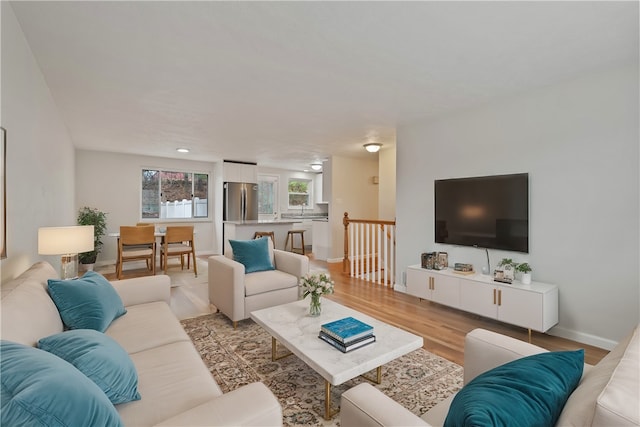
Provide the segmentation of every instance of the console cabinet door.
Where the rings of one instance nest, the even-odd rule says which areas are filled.
[[[432,275],[432,289],[431,300],[438,303],[453,307],[458,308],[460,303],[460,294],[459,279],[455,277],[449,277],[441,275]]]
[[[475,281],[460,279],[460,309],[493,319],[497,318],[497,311],[498,307],[497,302],[498,295],[496,287],[492,285]]]
[[[498,320],[511,324],[540,331],[544,330],[542,323],[543,303],[543,294],[510,287],[497,286],[500,293],[500,304],[498,308]]]
[[[407,293],[414,296],[425,299],[430,299],[431,294],[430,285],[430,276],[427,272],[419,270],[412,268],[408,268],[406,274],[406,285]]]

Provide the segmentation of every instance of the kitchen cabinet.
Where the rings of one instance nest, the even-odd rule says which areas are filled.
[[[312,220],[312,230],[313,238],[312,251],[315,259],[325,261],[328,259],[330,253],[331,243],[330,228],[327,220]]]
[[[312,224],[313,224],[312,220],[308,219],[303,219],[301,223],[296,227],[296,229],[305,230],[304,235],[305,247],[307,246],[311,246],[313,242],[313,235]]]
[[[313,190],[314,196],[314,201],[316,204],[323,203],[324,201],[322,197],[323,197],[323,175],[322,173],[315,175],[314,182],[314,186]]]
[[[558,288],[554,285],[536,282],[526,285],[516,282],[512,284],[505,284],[493,281],[493,277],[477,274],[462,277],[451,270],[430,270],[422,269],[420,265],[408,267],[406,275],[406,287],[407,293],[415,296],[506,323],[541,332],[545,332],[553,326],[558,323]]]
[[[238,163],[225,161],[223,164],[223,182],[229,182],[252,183],[258,183],[258,178],[257,165],[253,164]]]

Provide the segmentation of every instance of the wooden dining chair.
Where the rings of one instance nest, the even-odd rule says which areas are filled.
[[[123,266],[124,262],[146,260],[147,268],[153,276],[155,273],[156,243],[154,232],[154,227],[146,226],[120,226],[120,236],[118,242],[118,249],[116,265],[116,271],[118,279],[121,279],[123,274]]]
[[[161,248],[160,260],[161,266],[166,274],[168,266],[168,257],[180,257],[181,267],[184,270],[184,257],[187,256],[187,269],[189,269],[191,257],[193,256],[194,273],[197,278],[197,264],[195,256],[194,233],[194,226],[167,226],[166,231]]]
[[[140,227],[141,226],[147,226],[154,227],[154,232],[155,230],[155,226],[153,223],[143,222],[138,222],[137,221],[136,226]],[[151,268],[149,260],[147,260],[147,268],[149,269]],[[144,247],[144,245],[141,245],[141,247]]]

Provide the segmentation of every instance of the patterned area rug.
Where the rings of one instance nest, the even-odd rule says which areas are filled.
[[[230,321],[220,312],[180,321],[194,343],[205,363],[223,391],[228,392],[248,383],[260,381],[267,385],[278,398],[283,408],[284,424],[288,426],[304,425],[323,426],[339,426],[339,414],[328,421],[324,420],[324,379],[293,355],[271,362],[271,336],[251,320],[239,322],[237,330],[233,329]],[[437,403],[462,387],[462,367],[423,349],[419,349],[383,366],[382,384],[375,387],[417,415],[421,415]],[[359,377],[332,388],[332,408],[339,407],[341,393],[366,380]],[[366,375],[375,378],[375,369]],[[286,349],[279,347],[279,352],[284,353]]]

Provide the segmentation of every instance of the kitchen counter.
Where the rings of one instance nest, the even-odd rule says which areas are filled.
[[[230,249],[229,240],[250,240],[254,238],[255,232],[260,231],[274,232],[275,236],[275,248],[284,250],[285,241],[288,231],[294,228],[294,224],[299,224],[303,221],[291,219],[284,219],[282,220],[262,220],[240,221],[223,221],[223,254]]]
[[[281,219],[279,220],[257,220],[235,221],[223,221],[224,224],[233,224],[239,226],[253,226],[261,224],[289,224],[300,223],[303,221],[299,219]]]

